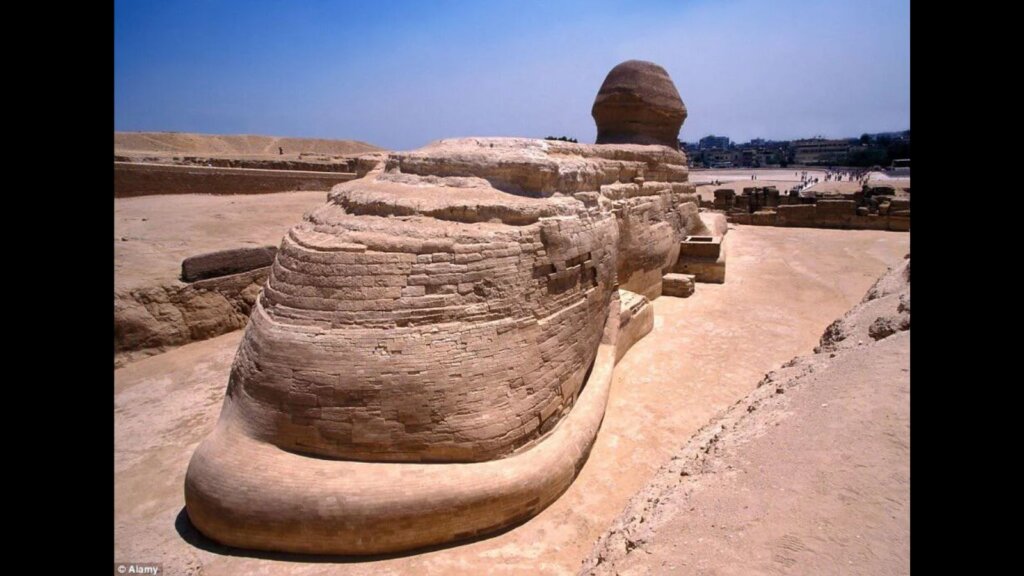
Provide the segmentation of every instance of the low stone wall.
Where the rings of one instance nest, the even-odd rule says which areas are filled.
[[[328,191],[336,184],[352,180],[356,177],[354,173],[251,169],[147,164],[120,162],[114,162],[114,198],[167,194],[255,194],[294,191]]]
[[[727,214],[728,221],[736,224],[761,225],[787,227],[799,227],[904,231],[910,231],[910,209],[893,210],[891,202],[887,214],[863,214],[864,210],[858,211],[855,200],[822,200],[815,204],[781,205],[772,210],[758,211],[752,214],[732,212]],[[904,205],[909,206],[909,201]],[[897,205],[903,207],[902,203]]]
[[[329,172],[336,173],[354,173],[356,169],[356,157],[329,160],[325,158],[319,161],[305,160],[250,158],[233,158],[198,156],[172,156],[120,155],[114,155],[115,162],[180,166],[209,167],[251,169],[294,171]]]

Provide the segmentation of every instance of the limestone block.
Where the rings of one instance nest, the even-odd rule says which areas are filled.
[[[819,200],[816,205],[816,225],[824,227],[847,228],[856,212],[856,203],[851,200]]]
[[[695,276],[690,274],[669,273],[665,275],[663,279],[663,295],[683,298],[688,297],[693,294],[694,288]]]
[[[709,258],[716,259],[722,254],[721,250],[723,237],[707,236],[689,236],[680,242],[680,250],[679,254],[680,258]]]
[[[726,255],[722,245],[723,237],[690,237],[680,243],[680,257],[671,271],[675,273],[694,275],[696,282],[723,283],[725,279],[725,269]]]
[[[894,231],[910,231],[910,218],[891,215],[888,218],[888,229]]]
[[[772,226],[776,225],[776,219],[777,213],[773,210],[759,210],[751,215],[751,224],[757,225]]]
[[[188,257],[182,263],[182,279],[187,282],[245,272],[271,265],[278,248],[273,246],[239,248],[219,251]]]
[[[738,224],[748,225],[752,223],[752,218],[750,213],[744,212],[731,212],[727,214],[728,221]]]
[[[816,214],[816,206],[812,204],[799,204],[801,205],[779,206],[777,209],[777,225],[782,226],[813,226],[817,219]]]
[[[624,290],[619,290],[620,304],[619,323],[616,341],[616,363],[620,360],[632,346],[646,335],[653,329],[654,321],[654,309],[647,297]]]
[[[699,215],[709,232],[707,235],[714,236],[720,236],[724,237],[728,231],[727,218],[725,214],[714,212],[701,212]]]
[[[906,211],[910,210],[910,198],[891,198],[889,202],[890,206],[890,211],[895,212]]]
[[[888,229],[888,217],[881,217],[876,214],[868,214],[866,215],[856,215],[851,220],[851,227],[857,229],[884,230]]]

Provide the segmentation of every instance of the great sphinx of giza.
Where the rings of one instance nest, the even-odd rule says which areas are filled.
[[[687,112],[668,74],[655,64],[632,61],[617,65],[600,91],[593,112],[600,134],[610,134],[615,143],[590,145],[518,138],[445,139],[415,151],[364,158],[362,178],[333,187],[326,204],[310,213],[283,238],[268,280],[252,312],[233,365],[219,423],[192,456],[184,486],[188,518],[204,534],[220,543],[243,548],[321,554],[377,554],[408,550],[494,532],[538,513],[568,488],[585,461],[602,421],[615,362],[652,327],[653,312],[648,300],[660,295],[662,275],[673,268],[683,236],[708,233],[700,217],[684,157],[675,139]]]

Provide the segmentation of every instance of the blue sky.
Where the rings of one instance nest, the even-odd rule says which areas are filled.
[[[840,137],[910,128],[909,0],[520,0],[516,1],[396,0],[365,1],[287,0],[119,0],[115,2],[114,103],[115,130],[145,130],[356,139],[394,149],[411,149],[440,138],[464,136],[569,136],[591,143],[597,134],[590,112],[594,97],[609,69],[627,59],[652,60],[667,69],[690,113],[679,136],[689,142],[712,133],[743,142],[752,138]]]

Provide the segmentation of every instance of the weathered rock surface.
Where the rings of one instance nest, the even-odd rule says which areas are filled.
[[[394,153],[387,156],[385,172],[428,177],[422,184],[430,184],[430,178],[457,177],[476,177],[487,181],[495,189],[520,196],[548,197],[557,193],[569,195],[579,192],[598,191],[600,186],[615,184],[635,184],[637,178],[656,183],[679,192],[693,193],[695,188],[688,184],[688,170],[686,156],[677,150],[647,145],[630,144],[611,146],[599,146],[566,142],[518,138],[461,138],[439,140],[415,151]]]
[[[172,347],[217,336],[244,327],[261,288],[269,274],[269,266],[245,272],[184,284],[179,283],[117,290],[114,295],[114,367],[119,367],[130,361],[160,353]]]
[[[691,296],[695,288],[695,275],[683,274],[671,273],[673,274],[666,274],[663,279],[663,295],[684,298]]]
[[[360,157],[355,163],[360,179],[333,187],[326,205],[310,212],[282,240],[265,287],[256,302],[232,368],[222,415],[215,432],[200,445],[191,461],[185,483],[186,506],[192,523],[208,537],[233,546],[304,553],[381,554],[462,539],[497,530],[538,513],[568,487],[584,462],[600,426],[616,361],[654,325],[650,300],[662,293],[662,276],[677,263],[682,238],[709,230],[700,216],[686,161],[675,140],[686,111],[665,71],[653,64],[630,62],[612,70],[593,109],[606,144],[593,145],[510,138],[445,139],[415,151]]]
[[[668,73],[660,66],[651,62],[631,60],[619,64],[610,71],[600,89],[593,105],[592,114],[597,125],[598,133],[596,143],[601,144],[658,144],[678,150],[678,133],[687,116],[687,111]]]
[[[531,140],[494,138],[446,140],[416,151],[388,155],[363,178],[334,187],[327,204],[311,212],[283,238],[266,286],[254,307],[232,371],[220,427],[195,455],[186,484],[188,511],[196,526],[213,538],[239,546],[308,552],[379,553],[448,540],[495,529],[537,512],[566,488],[595,434],[604,403],[584,411],[570,424],[585,383],[597,396],[618,357],[653,326],[653,311],[644,297],[661,295],[661,277],[677,261],[680,239],[707,228],[698,214],[682,153],[660,146],[599,146]],[[312,478],[297,469],[305,460],[295,454],[342,462],[352,487],[354,475],[379,474],[384,462],[404,463],[393,487],[371,489],[357,510],[351,493],[315,515],[301,501],[328,497]],[[407,475],[409,463],[478,463],[459,486]],[[519,458],[533,491],[502,493],[489,462]],[[283,495],[277,508],[232,495],[243,477],[254,495],[290,478],[308,485]],[[428,509],[444,502],[464,510],[455,528],[439,526]],[[570,466],[568,476],[533,469],[540,455],[554,450]],[[251,467],[225,455],[247,450],[267,473],[239,472]],[[546,439],[561,428],[585,430],[569,444]],[[633,292],[623,328],[617,287]],[[361,531],[360,540],[329,535],[340,523]],[[421,499],[419,517],[408,518],[411,508],[397,493]],[[607,358],[598,354],[603,341],[612,347]],[[247,529],[242,529],[230,518],[246,518]],[[325,531],[311,539],[304,529]],[[307,471],[330,466],[310,464]]]
[[[871,341],[884,339],[896,333],[910,329],[910,254],[900,266],[895,267],[877,281],[869,290],[857,308],[863,312],[859,314],[848,314],[829,325],[822,337],[817,351],[830,352]]]

